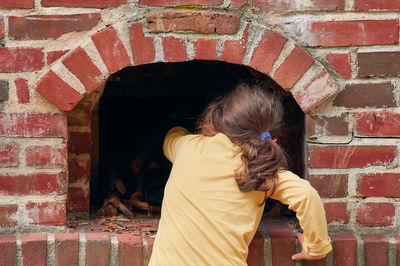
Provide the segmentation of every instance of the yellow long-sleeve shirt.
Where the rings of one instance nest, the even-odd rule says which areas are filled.
[[[184,128],[176,127],[169,131],[164,141],[164,154],[173,164],[170,176],[166,185],[162,208],[162,212],[158,231],[153,248],[150,265],[246,265],[246,260],[248,253],[248,247],[258,227],[265,206],[260,206],[264,199],[265,193],[260,191],[241,192],[235,180],[235,170],[241,166],[240,149],[230,141],[228,137],[220,133],[212,137],[206,137],[202,135],[190,135]],[[297,212],[297,216],[304,231],[304,244],[306,251],[309,255],[320,255],[328,253],[331,249],[329,238],[327,232],[325,214],[322,203],[317,193],[308,182],[288,171],[281,171],[273,198],[289,205],[289,208]]]

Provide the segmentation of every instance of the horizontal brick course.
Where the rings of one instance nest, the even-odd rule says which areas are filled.
[[[38,168],[48,168],[63,167],[67,167],[67,151],[66,147],[64,148],[56,148],[52,146],[30,146],[25,149],[25,162],[27,166],[32,166]]]
[[[345,136],[349,135],[349,124],[348,120],[347,115],[343,114],[340,116],[329,117],[325,116],[314,116],[306,115],[306,132],[308,138],[315,138],[325,136]]]
[[[345,224],[348,224],[350,219],[350,214],[347,203],[345,202],[327,202],[323,204],[326,212],[326,215],[327,223],[337,222]]]
[[[383,174],[377,173],[373,174],[364,174],[359,177],[357,184],[357,192],[360,196],[369,197],[387,197],[400,198],[400,174],[390,173],[385,173]]]
[[[323,198],[342,198],[347,197],[348,193],[347,189],[348,185],[348,175],[342,174],[337,174],[335,175],[313,175],[309,176],[308,180],[313,187],[318,191],[319,195]]]
[[[270,11],[295,11],[293,10],[303,11],[334,10],[344,10],[345,2],[344,0],[313,0],[311,4],[301,0],[280,1],[274,0],[254,0],[253,5],[263,10]]]
[[[100,0],[102,1],[96,0],[41,0],[41,2],[42,6],[51,7],[59,6],[72,7],[87,7],[100,8],[115,7],[119,6],[123,4],[127,4],[127,0]]]
[[[179,6],[190,5],[211,6],[219,5],[223,4],[223,0],[176,0],[172,2],[168,0],[139,0],[138,4],[140,5],[151,6]]]
[[[35,6],[34,0],[0,0],[0,8],[21,8],[25,9],[34,8]]]
[[[67,191],[63,191],[62,177],[58,174],[46,173],[35,173],[28,175],[0,175],[0,184],[2,184],[0,187],[0,195],[23,195],[46,194],[55,194],[64,193]]]
[[[400,76],[400,52],[357,52],[358,68],[359,68],[358,73],[359,77],[380,76]]]
[[[392,112],[366,112],[362,113],[358,113],[354,114],[355,120],[355,135],[358,136],[381,137],[400,137],[400,115]]]
[[[15,144],[10,144],[0,143],[0,167],[9,167],[18,166],[19,164],[19,154],[20,148],[19,150],[19,145]]]
[[[28,202],[25,206],[25,213],[29,224],[42,225],[61,225],[59,226],[65,225],[66,217],[66,210],[64,202]]]
[[[365,226],[393,226],[395,218],[395,208],[394,204],[390,203],[363,203],[358,206],[357,211],[356,219],[359,224]]]
[[[18,205],[14,204],[9,204],[11,205],[0,205],[0,226],[13,226],[18,225],[18,215],[17,213],[18,209]]]
[[[44,65],[44,54],[42,48],[15,47],[0,47],[0,73],[26,72],[30,72],[42,69]]]
[[[400,2],[397,0],[355,0],[354,6],[357,11],[374,10],[399,10],[400,8]]]

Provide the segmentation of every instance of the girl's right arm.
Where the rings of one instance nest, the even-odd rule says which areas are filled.
[[[188,134],[188,130],[182,127],[177,126],[173,128],[168,131],[165,137],[163,145],[163,150],[164,154],[167,158],[167,159],[173,163],[175,159],[176,153],[180,146],[182,145],[183,139],[182,137]]]

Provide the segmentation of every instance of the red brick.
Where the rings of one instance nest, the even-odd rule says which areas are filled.
[[[301,47],[297,45],[295,48],[279,67],[274,74],[273,78],[282,88],[286,90],[290,90],[293,86],[312,65],[314,63],[314,59],[305,51]]]
[[[13,226],[18,225],[18,215],[17,213],[18,209],[18,205],[0,205],[0,226]]]
[[[370,166],[384,166],[393,165],[396,157],[397,156],[396,147],[392,146],[325,146],[309,145],[309,156],[308,165],[313,168],[337,168],[341,169],[350,168],[362,168]]]
[[[167,62],[180,62],[185,61],[187,60],[186,45],[185,40],[183,39],[172,37],[164,37],[162,40],[163,49],[164,53],[164,57]]]
[[[25,213],[30,224],[51,225],[64,225],[66,220],[66,213],[65,202],[28,202],[25,207]]]
[[[67,137],[67,120],[65,115],[61,115],[24,113],[0,113],[0,136],[13,137],[36,137],[34,138],[43,137]]]
[[[15,82],[17,98],[18,98],[18,103],[28,103],[29,101],[30,96],[29,93],[29,89],[27,80],[23,78],[18,78],[13,82]]]
[[[40,234],[25,234],[21,235],[22,255],[22,265],[30,266],[33,265],[47,265],[47,233],[42,233]]]
[[[91,133],[83,132],[69,132],[68,147],[68,151],[72,153],[83,154],[89,154],[91,149]]]
[[[6,144],[0,143],[0,167],[7,167],[18,166],[19,164],[19,146],[15,144]]]
[[[237,64],[242,64],[243,62],[246,51],[246,46],[248,39],[248,34],[249,26],[248,24],[245,30],[244,30],[242,38],[239,40],[225,40],[222,50],[221,59],[221,61]]]
[[[248,0],[232,0],[231,2],[231,6],[234,7],[241,7],[247,4],[248,2]]]
[[[98,87],[105,82],[105,78],[100,71],[91,60],[87,53],[80,47],[75,48],[69,55],[62,60],[62,62],[68,69],[72,73],[78,78],[85,87],[87,93],[91,93]]]
[[[80,93],[75,90],[67,83],[59,77],[51,70],[45,74],[40,80],[36,86],[35,89],[47,99],[56,106],[63,111],[68,112],[72,110],[75,106],[83,97]]]
[[[346,202],[327,202],[323,204],[326,212],[326,215],[327,223],[336,222],[347,224],[349,223],[350,216]]]
[[[323,72],[308,84],[294,94],[294,98],[304,112],[309,112],[318,106],[330,97],[339,92],[339,88],[335,82],[325,69]]]
[[[217,52],[217,40],[215,39],[211,39],[199,38],[201,39],[197,39],[194,43],[194,47],[195,55],[194,59],[205,60],[216,60]]]
[[[295,244],[295,238],[293,233],[289,226],[283,223],[272,222],[268,222],[266,225],[269,235],[271,239],[272,249],[272,265],[294,265],[294,261],[290,257],[296,253]]]
[[[260,232],[257,232],[254,237],[249,247],[249,251],[247,259],[247,265],[252,266],[264,265],[264,238]]]
[[[42,69],[44,65],[44,54],[42,48],[37,48],[15,47],[2,47],[0,50],[0,72],[3,73],[26,72],[30,72]]]
[[[358,181],[357,192],[360,196],[369,197],[387,197],[400,198],[400,174],[391,173],[387,173],[381,174],[376,173],[374,174],[362,174]]]
[[[272,68],[274,63],[280,54],[287,40],[287,39],[278,33],[272,31],[268,31],[262,38],[258,45],[254,51],[251,61],[250,66],[255,69],[263,73],[268,74]]]
[[[68,189],[67,204],[67,208],[70,212],[71,210],[75,211],[89,211],[90,203],[90,197],[89,190],[88,188],[76,187],[69,187]]]
[[[172,6],[170,7],[176,6],[191,5],[212,6],[219,5],[223,4],[223,0],[177,0],[173,1],[167,0],[139,0],[138,4],[140,5],[153,6]]]
[[[393,236],[394,240],[395,238],[396,248],[396,252],[397,256],[396,260],[397,262],[397,266],[399,266],[400,262],[400,235],[396,235],[398,236]]]
[[[64,193],[67,191],[62,191],[62,184],[61,179],[59,174],[47,173],[32,173],[34,174],[20,175],[0,175],[0,184],[3,184],[0,188],[0,195],[21,195],[44,194],[51,194]]]
[[[349,135],[349,125],[347,115],[343,114],[339,117],[315,116],[306,115],[306,130],[308,138],[315,138],[325,136],[345,136]]]
[[[355,0],[355,9],[359,11],[370,10],[399,10],[400,8],[400,2],[397,0]]]
[[[90,159],[76,157],[68,156],[68,166],[69,182],[71,183],[75,183],[75,182],[79,183],[83,183],[89,181],[91,166]]]
[[[78,265],[78,248],[79,236],[77,232],[71,233],[57,233],[54,235],[55,241],[55,266],[70,265]]]
[[[143,22],[139,21],[138,22],[134,22],[130,24],[130,39],[131,47],[133,55],[134,64],[137,65],[147,64],[153,62],[155,58],[155,52],[154,39],[150,37],[145,37],[143,31]]]
[[[88,14],[64,15],[35,15],[23,17],[9,16],[9,35],[10,39],[19,40],[35,40],[56,39],[66,33],[77,31],[86,31],[91,29],[100,21],[100,15],[97,13],[92,13]]]
[[[35,7],[34,0],[0,0],[0,8],[33,8]]]
[[[130,60],[125,48],[120,39],[116,30],[112,27],[108,27],[92,35],[92,39],[110,74],[112,74],[130,65]]]
[[[310,46],[325,46],[329,47],[334,46],[344,46],[367,45],[376,45],[397,44],[399,39],[399,20],[358,20],[356,21],[316,21],[311,23],[311,34],[308,42]]]
[[[352,72],[351,74],[350,55],[346,53],[342,54],[343,53],[330,53],[325,56],[328,63],[340,74],[345,78],[347,79],[351,78]]]
[[[400,137],[400,115],[392,112],[366,112],[364,113],[358,113],[354,114],[355,120],[355,135],[360,136],[387,137]]]
[[[357,238],[351,233],[336,233],[329,235],[332,241],[333,251],[333,266],[346,266],[357,265]]]
[[[311,175],[308,179],[311,185],[318,191],[319,195],[323,198],[345,198],[348,194],[347,190],[348,182],[348,176],[344,174],[337,174],[335,175]]]
[[[296,8],[296,2],[294,1],[286,1],[266,0],[253,0],[253,5],[260,8],[260,9],[270,11],[274,10],[275,11],[280,11],[295,10]]]
[[[154,33],[161,32],[193,31],[194,32],[212,34],[210,33],[227,34],[233,34],[237,32],[239,26],[240,16],[235,14],[216,12],[200,12],[188,11],[169,10],[165,11],[161,11],[144,14],[147,21],[147,27],[149,31]]]
[[[88,7],[99,8],[116,7],[125,4],[127,4],[127,0],[100,0],[102,1],[96,0],[41,0],[41,2],[42,6],[49,7],[63,6],[68,7]]]
[[[82,101],[80,101],[68,115],[67,118],[68,122],[68,126],[90,126],[91,124],[93,103]]]
[[[364,252],[365,266],[390,265],[388,263],[389,246],[388,239],[383,235],[377,234],[375,235],[363,235],[361,236],[364,242]]]
[[[47,64],[50,64],[54,62],[70,50],[57,50],[55,51],[51,51],[47,52]]]
[[[358,206],[357,211],[356,220],[360,225],[369,226],[390,226],[394,225],[395,217],[395,208],[394,204],[388,203],[363,203]]]
[[[400,75],[400,52],[366,52],[364,53],[357,53],[358,67],[359,67],[358,72],[359,77],[379,76],[396,76]]]
[[[108,233],[86,233],[86,242],[87,240],[86,247],[86,265],[94,265],[98,266],[105,265],[103,266],[109,265],[110,257],[110,252],[111,248],[110,237]]]
[[[0,266],[3,266],[16,265],[16,237],[14,236],[0,235],[0,258],[1,256]]]
[[[278,11],[291,11],[298,10],[305,11],[309,10],[313,11],[322,10],[344,10],[344,0],[311,0],[312,4],[305,3],[301,0],[298,1],[300,5],[296,7],[296,1],[291,0],[291,1],[264,0],[254,0],[253,5],[262,9],[262,10],[273,11],[271,10]]]
[[[116,234],[118,241],[118,265],[122,266],[129,265],[141,265],[142,263],[142,241],[141,236],[138,236],[130,234]]]
[[[25,149],[25,161],[27,166],[31,166],[39,168],[67,167],[67,151],[66,147],[61,148],[57,148],[52,146],[30,146]]]
[[[0,17],[0,39],[3,39],[5,37],[4,30],[4,24],[3,19],[4,18]]]

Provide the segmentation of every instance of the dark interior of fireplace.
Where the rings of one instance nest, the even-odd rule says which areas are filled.
[[[195,133],[196,121],[208,102],[216,96],[230,91],[234,85],[240,82],[263,82],[272,90],[279,94],[285,108],[284,128],[276,132],[271,132],[288,154],[291,170],[300,176],[304,176],[304,114],[291,95],[280,88],[272,79],[248,67],[216,61],[196,61],[177,63],[158,63],[124,69],[110,76],[98,105],[98,152],[98,161],[92,159],[92,169],[97,168],[97,175],[91,174],[91,211],[100,215],[115,215],[116,211],[105,210],[105,202],[114,197],[135,216],[140,215],[158,217],[162,200],[164,186],[168,178],[171,165],[162,153],[162,143],[165,133],[174,126],[181,125]],[[286,207],[277,207],[275,202],[268,200],[265,213],[287,214]]]

